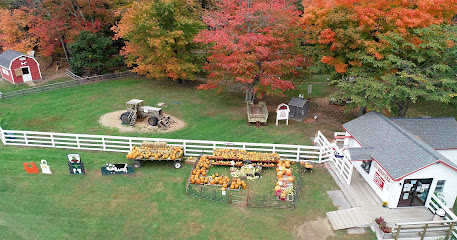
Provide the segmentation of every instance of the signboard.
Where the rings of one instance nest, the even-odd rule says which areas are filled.
[[[276,126],[278,126],[279,119],[280,120],[286,120],[286,125],[288,125],[289,114],[290,110],[288,105],[283,103],[279,105],[278,106],[276,110],[277,115],[276,116]]]
[[[373,182],[382,190],[383,190],[385,181],[378,172],[375,172],[374,179],[373,177]]]

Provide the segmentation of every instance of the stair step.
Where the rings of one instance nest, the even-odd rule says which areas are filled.
[[[368,218],[364,212],[360,207],[356,207],[356,208],[345,209],[326,213],[329,220],[334,230],[345,229],[355,227],[359,227],[369,225],[371,222]]]

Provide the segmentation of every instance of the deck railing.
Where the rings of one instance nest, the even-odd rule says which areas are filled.
[[[104,151],[119,152],[129,152],[134,145],[140,145],[144,141],[162,141],[174,146],[182,146],[186,156],[197,156],[202,153],[205,154],[212,154],[213,150],[222,148],[239,149],[261,152],[278,153],[282,159],[287,159],[293,161],[309,161],[321,163],[327,159],[323,157],[323,147],[317,146],[277,144],[259,143],[232,142],[197,140],[176,139],[156,138],[131,137],[99,135],[78,134],[47,132],[11,130],[4,130],[0,128],[0,139],[4,145],[11,145],[41,147]]]

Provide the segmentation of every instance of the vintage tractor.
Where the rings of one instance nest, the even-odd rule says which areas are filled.
[[[162,114],[162,109],[160,108],[148,106],[144,106],[144,101],[137,99],[132,99],[126,103],[127,105],[127,111],[122,114],[120,118],[123,124],[128,124],[133,127],[137,120],[138,119],[143,119],[148,118],[148,124],[152,126],[157,126],[160,128],[167,129],[174,121],[169,117],[171,116],[166,116]]]

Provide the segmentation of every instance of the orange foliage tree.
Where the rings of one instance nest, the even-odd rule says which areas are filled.
[[[304,12],[301,20],[307,34],[307,43],[317,47],[321,62],[332,67],[337,76],[342,77],[337,81],[348,99],[353,97],[352,105],[363,107],[367,106],[377,110],[386,109],[392,109],[393,102],[402,100],[386,93],[393,89],[393,83],[385,80],[402,71],[412,72],[410,68],[425,62],[419,55],[423,57],[428,54],[423,47],[427,44],[439,44],[431,39],[424,39],[424,33],[419,30],[436,25],[449,24],[457,12],[457,0],[381,0],[377,1],[365,0],[303,0]],[[414,96],[403,96],[407,102],[415,101],[418,97],[416,91]],[[443,28],[433,28],[435,31],[424,31],[430,34],[445,35],[446,33],[436,31]],[[432,49],[437,55],[445,52],[439,47]],[[421,84],[399,82],[408,86],[421,86]],[[402,61],[408,61],[412,64],[397,64]],[[416,54],[413,60],[407,53]],[[406,109],[401,109],[401,116],[406,113]],[[393,41],[391,37],[396,37],[399,41]],[[402,43],[400,47],[395,43],[400,41]],[[422,96],[427,98],[425,92]],[[356,93],[355,89],[360,89]]]
[[[194,36],[204,27],[199,17],[199,6],[191,1],[183,0],[146,0],[148,1],[135,2],[132,7],[122,14],[122,19],[113,29],[116,33],[115,37],[125,39],[125,47],[121,50],[121,55],[125,56],[125,62],[129,67],[133,67],[133,71],[145,75],[150,78],[157,78],[168,77],[174,80],[179,79],[195,79],[195,73],[200,71],[198,56],[194,52],[200,45],[193,42]]]

